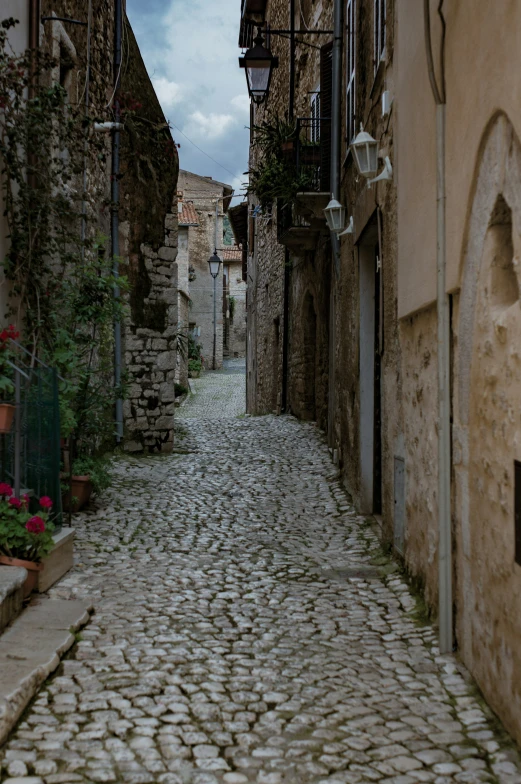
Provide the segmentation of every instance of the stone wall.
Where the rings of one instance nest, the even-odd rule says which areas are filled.
[[[126,451],[170,451],[173,445],[173,429],[178,326],[179,321],[176,260],[178,223],[176,191],[179,167],[177,152],[130,26],[126,21],[125,32],[128,57],[122,76],[122,105],[137,105],[136,114],[146,122],[138,125],[128,113],[123,116],[127,131],[122,136],[121,165],[121,251],[127,262],[127,271],[131,287],[129,299],[130,315],[124,326],[123,344],[125,355],[125,366],[129,376],[129,398],[124,405]]]
[[[229,355],[231,358],[236,357],[245,357],[246,353],[246,291],[247,285],[242,279],[242,262],[233,263],[229,262],[229,286],[228,288],[229,296],[234,298],[235,302],[235,307],[233,317],[230,315],[228,328],[229,332]]]
[[[215,240],[216,202],[218,206],[217,229],[218,255],[222,258],[223,232],[223,201],[228,202],[232,191],[231,187],[208,178],[181,170],[179,181],[179,188],[184,201],[193,201],[199,225],[189,225],[187,241],[188,263],[193,269],[190,291],[191,306],[189,316],[190,323],[200,328],[201,333],[197,340],[201,347],[205,367],[211,368],[213,361],[213,344],[214,282],[209,270],[208,260],[215,250]],[[222,367],[223,357],[223,267],[222,264],[215,283],[216,299],[216,368]]]

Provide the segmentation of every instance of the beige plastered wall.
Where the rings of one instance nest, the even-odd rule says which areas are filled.
[[[518,78],[521,62],[521,4],[515,0],[445,0],[447,109],[446,146],[447,205],[446,212],[447,289],[452,295],[452,379],[453,427],[452,476],[454,585],[456,637],[461,657],[476,678],[488,701],[517,740],[521,740],[521,607],[521,567],[514,563],[514,459],[521,460],[521,422],[519,414],[521,374],[518,350],[521,323],[519,299],[521,244],[520,186],[521,182],[521,84]],[[396,0],[397,21],[394,173],[398,196],[398,235],[397,268],[406,460],[407,527],[406,558],[409,569],[425,584],[427,602],[437,608],[437,489],[436,252],[436,159],[435,108],[427,73],[424,42],[422,3],[412,0]],[[510,259],[513,271],[499,290],[496,276],[508,262],[492,243],[494,206],[500,193],[512,214]],[[439,51],[439,24],[432,13],[434,57]]]

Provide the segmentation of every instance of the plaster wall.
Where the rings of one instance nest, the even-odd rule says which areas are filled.
[[[231,357],[245,357],[246,353],[246,294],[247,284],[242,279],[242,262],[236,263],[229,263],[229,295],[235,298],[235,307],[233,319],[230,318],[229,333],[229,351]]]
[[[466,217],[474,183],[475,167],[484,128],[498,109],[507,113],[517,134],[521,133],[521,85],[517,77],[521,64],[521,52],[518,45],[521,34],[521,6],[517,0],[498,0],[492,4],[486,0],[446,0],[443,7],[447,27],[446,44],[447,123],[446,138],[447,196],[447,291],[456,291],[461,284],[461,256],[465,241]],[[424,41],[422,4],[416,0],[396,0],[397,16],[396,80],[397,148],[393,163],[399,195],[399,316],[405,316],[435,301],[436,219],[435,108],[428,78]],[[434,54],[438,68],[440,28],[436,12],[437,4],[432,3],[432,30]]]

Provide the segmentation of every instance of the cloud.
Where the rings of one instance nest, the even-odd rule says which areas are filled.
[[[175,82],[171,81],[164,77],[160,77],[152,79],[153,85],[158,98],[164,110],[174,106],[181,99],[182,93],[180,85]]]
[[[244,74],[238,67],[238,38],[240,18],[240,3],[236,0],[219,0],[218,4],[205,0],[127,0],[127,12],[147,68],[166,116],[173,126],[174,137],[181,145],[179,152],[181,168],[237,186],[244,178],[242,174],[248,167],[249,123],[249,102]],[[194,142],[195,147],[182,133]]]
[[[238,95],[231,99],[230,103],[239,113],[247,115],[249,118],[250,108],[250,100],[246,94]]]
[[[201,139],[207,139],[212,140],[223,136],[235,122],[234,117],[228,114],[211,113],[205,116],[201,111],[196,111],[189,116],[187,125],[182,130],[189,136],[191,134],[197,136]]]

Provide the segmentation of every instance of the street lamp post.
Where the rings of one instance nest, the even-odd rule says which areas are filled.
[[[215,249],[213,254],[208,260],[210,273],[213,279],[213,370],[216,370],[216,349],[217,331],[216,308],[216,280],[219,273],[221,260],[217,253],[217,249]]]

